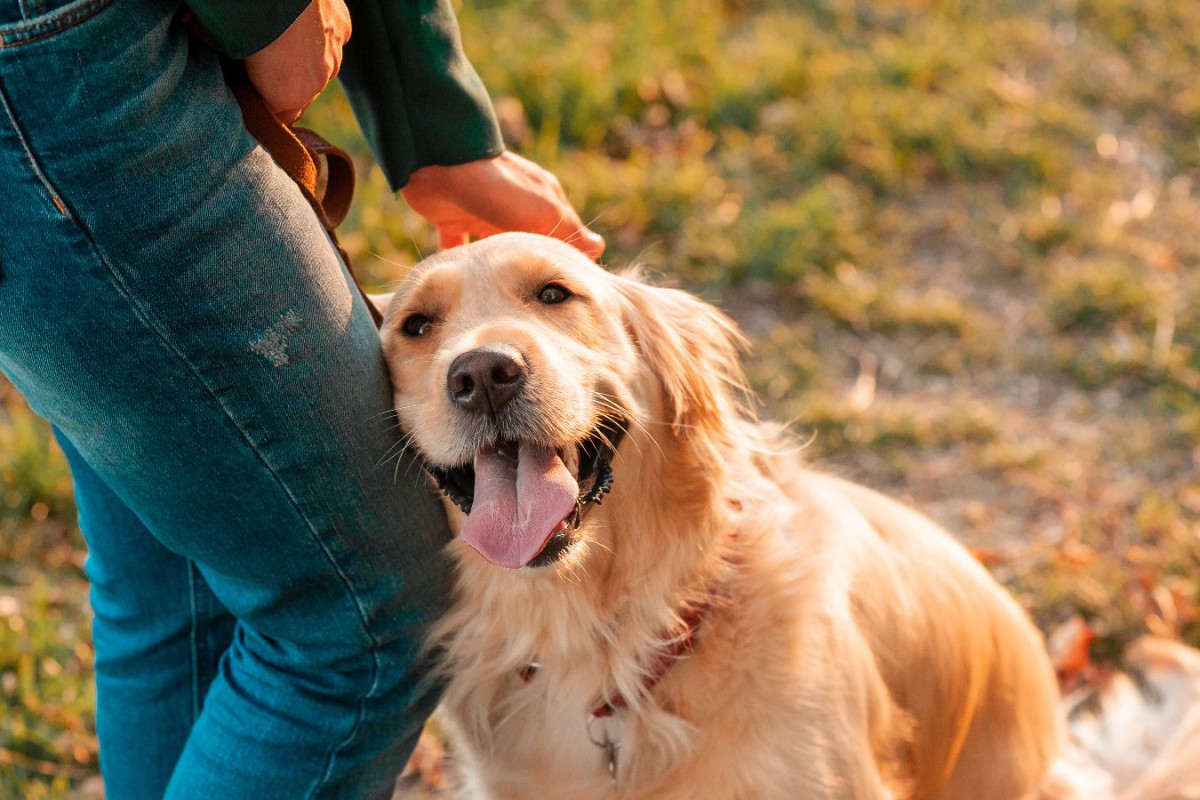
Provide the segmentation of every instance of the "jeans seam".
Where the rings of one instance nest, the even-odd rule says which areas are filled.
[[[187,559],[186,566],[188,576],[189,604],[191,619],[189,634],[192,673],[191,677],[192,705],[192,723],[199,717],[201,707],[200,698],[200,658],[198,636],[199,638],[199,625],[197,601],[197,590],[195,576],[195,566],[193,561]]]
[[[2,85],[0,85],[0,105],[9,121],[34,175],[48,195],[52,203],[60,215],[67,218],[71,217],[61,196],[51,181],[42,166],[17,118],[14,110]]]
[[[309,797],[314,799],[318,797],[319,792],[327,786],[332,778],[337,758],[341,751],[357,738],[358,734],[367,715],[367,703],[375,697],[380,684],[381,668],[377,649],[373,646],[370,652],[372,661],[372,677],[371,686],[359,701],[354,723],[347,735],[330,752],[325,772],[315,785]]]
[[[23,24],[17,24],[0,30],[0,49],[12,48],[31,43],[59,33],[86,21],[94,16],[115,0],[92,0],[77,8],[67,8],[48,17],[40,17]]]

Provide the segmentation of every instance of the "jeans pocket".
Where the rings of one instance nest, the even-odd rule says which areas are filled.
[[[0,49],[13,48],[49,37],[87,21],[111,4],[114,0],[71,0],[67,3],[60,0],[0,0]]]

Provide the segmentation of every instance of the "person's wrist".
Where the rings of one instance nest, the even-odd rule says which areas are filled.
[[[452,164],[429,164],[418,168],[411,174],[405,188],[411,185],[415,181],[420,184],[439,185],[445,186],[448,181],[459,182],[494,166],[491,162],[500,157],[501,154],[488,155]]]

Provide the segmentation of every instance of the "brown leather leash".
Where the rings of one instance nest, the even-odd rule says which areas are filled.
[[[225,78],[241,109],[246,127],[251,134],[297,185],[313,209],[341,257],[377,328],[382,325],[382,314],[363,290],[354,272],[349,256],[337,240],[336,229],[345,219],[351,207],[355,185],[354,163],[348,154],[309,129],[288,126],[274,115],[249,79],[241,62],[223,59]]]

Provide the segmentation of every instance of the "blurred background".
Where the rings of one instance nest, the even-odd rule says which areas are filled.
[[[813,464],[902,497],[954,530],[1032,612],[1068,673],[1113,659],[1130,638],[1151,631],[1200,644],[1200,277],[1200,0],[994,0],[987,2],[800,0],[464,0],[459,9],[466,49],[491,91],[510,146],[556,172],[586,221],[609,239],[604,263],[616,268],[640,262],[659,280],[694,291],[731,313],[755,342],[745,366],[769,417],[791,422]],[[0,799],[93,796],[96,765],[84,559],[64,459],[14,391],[0,379]],[[356,155],[361,189],[342,240],[369,284],[384,289],[437,244],[435,235],[386,190],[338,90],[328,91],[304,121]]]

